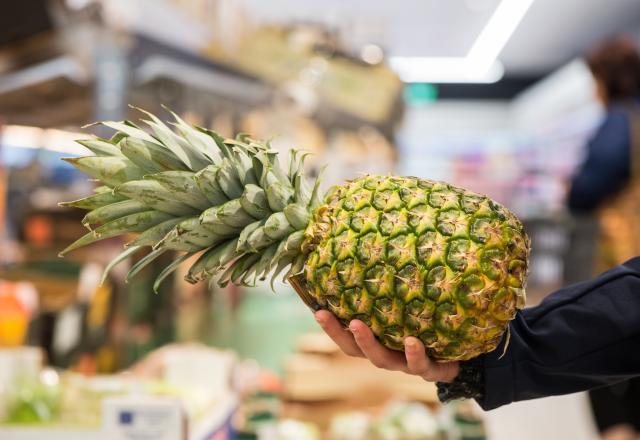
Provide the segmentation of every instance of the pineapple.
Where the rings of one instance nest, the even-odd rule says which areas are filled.
[[[174,130],[148,112],[148,132],[129,121],[102,123],[118,131],[111,139],[96,138],[79,142],[93,152],[93,156],[65,159],[77,168],[103,184],[90,197],[62,204],[89,210],[83,221],[89,232],[66,248],[61,254],[97,241],[122,234],[138,233],[105,271],[142,249],[148,253],[130,268],[127,278],[133,277],[164,252],[175,251],[180,255],[158,275],[154,289],[186,259],[194,260],[185,278],[190,283],[214,279],[220,284],[250,285],[271,275],[272,282],[282,271],[312,309],[329,309],[346,325],[351,319],[361,319],[370,326],[381,343],[392,349],[403,350],[403,338],[414,335],[423,341],[431,357],[441,360],[466,360],[496,348],[516,311],[524,305],[529,240],[519,220],[505,208],[486,197],[445,183],[413,177],[363,176],[331,189],[325,197],[320,194],[320,177],[310,184],[303,172],[306,153],[292,150],[285,167],[271,148],[242,134],[232,141],[206,129],[189,126],[175,114]]]

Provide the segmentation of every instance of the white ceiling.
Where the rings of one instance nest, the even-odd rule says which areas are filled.
[[[583,53],[600,40],[612,34],[622,32],[630,32],[640,38],[640,0],[536,0],[505,48],[501,56],[510,72],[534,72],[547,71],[554,68],[575,56]]]
[[[287,0],[242,0],[251,18],[259,22],[290,23],[294,21],[321,22],[339,30],[354,49],[371,42],[381,45],[389,56],[440,56],[455,57],[464,56],[501,0],[331,0],[313,1]],[[619,31],[632,31],[640,37],[640,0],[536,0],[500,56],[508,74],[536,74],[548,72],[581,53],[602,37]]]
[[[352,0],[348,1],[336,0],[308,1],[288,0],[244,0],[251,17],[256,21],[273,22],[308,21],[321,22],[338,29],[347,40],[355,45],[374,42],[381,45],[393,56],[412,56],[416,55],[443,56],[464,56],[497,4],[499,0]],[[474,9],[468,8],[467,4],[481,6]],[[464,29],[463,33],[454,29]]]

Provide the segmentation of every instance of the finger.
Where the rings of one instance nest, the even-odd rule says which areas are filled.
[[[427,357],[425,348],[422,342],[418,339],[414,337],[407,337],[404,342],[405,344],[405,353],[407,365],[407,369],[409,373],[422,376],[428,380],[430,380],[426,377],[432,373],[432,363],[428,357]]]
[[[405,338],[405,354],[407,362],[407,372],[420,376],[426,380],[432,382],[450,382],[456,377],[459,371],[459,362],[436,362],[430,359],[427,355],[426,350],[423,344],[418,338],[412,337]]]
[[[404,356],[402,353],[390,350],[381,345],[376,339],[373,333],[369,327],[361,321],[357,320],[352,320],[349,327],[355,338],[355,341],[362,352],[375,366],[384,369],[406,371],[406,364]]]
[[[326,310],[320,310],[314,314],[316,320],[333,341],[337,344],[342,351],[349,356],[354,356],[363,357],[364,355],[356,343],[352,334],[340,324],[336,317],[330,312]]]

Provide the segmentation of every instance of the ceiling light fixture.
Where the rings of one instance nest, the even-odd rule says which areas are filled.
[[[378,64],[384,60],[384,53],[381,47],[377,45],[373,44],[368,44],[361,48],[360,56],[362,60],[369,64],[374,65]]]
[[[534,0],[502,0],[475,41],[471,48],[465,57],[391,57],[389,61],[391,67],[400,77],[405,82],[456,83],[493,83],[499,81],[504,74],[504,68],[497,58],[525,15]]]

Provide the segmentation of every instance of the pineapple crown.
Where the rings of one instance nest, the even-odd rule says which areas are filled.
[[[177,251],[181,254],[161,272],[154,284],[154,291],[184,261],[199,254],[184,278],[191,283],[216,278],[222,287],[230,282],[240,285],[249,285],[273,272],[271,284],[282,271],[289,267],[285,277],[302,271],[308,249],[303,252],[302,247],[311,212],[321,204],[320,177],[311,186],[304,174],[304,162],[309,153],[297,150],[290,151],[286,170],[280,162],[277,151],[243,133],[233,139],[227,139],[208,129],[189,125],[173,112],[172,129],[151,113],[141,110],[149,118],[142,121],[149,127],[147,132],[131,121],[115,122],[109,121],[100,123],[117,131],[110,139],[97,138],[77,141],[95,155],[63,159],[92,178],[102,183],[89,197],[60,204],[89,210],[82,222],[90,231],[65,249],[59,255],[104,239],[130,233],[139,233],[137,237],[125,244],[125,250],[105,268],[103,280],[114,266],[139,251],[146,249],[148,253],[130,268],[127,279],[134,276],[166,251]]]

